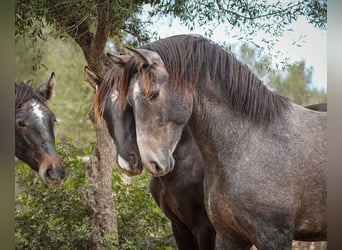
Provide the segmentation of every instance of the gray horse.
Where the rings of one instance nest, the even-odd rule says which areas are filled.
[[[204,195],[208,215],[217,232],[216,249],[249,249],[253,244],[259,249],[291,249],[292,240],[317,241],[326,240],[327,236],[326,206],[327,192],[326,186],[327,156],[327,116],[325,112],[318,112],[306,109],[271,91],[243,64],[232,55],[203,37],[183,35],[162,39],[136,50],[131,49],[134,58],[125,66],[121,86],[119,99],[123,105],[127,101],[133,109],[136,126],[137,142],[144,167],[154,176],[162,176],[172,171],[175,161],[173,154],[185,125],[189,124],[205,161]]]

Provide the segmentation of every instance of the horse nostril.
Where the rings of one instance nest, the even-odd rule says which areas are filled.
[[[46,171],[46,176],[52,180],[63,180],[65,177],[65,172],[63,168],[59,167],[55,167],[55,168],[51,165],[49,165]]]
[[[158,173],[162,171],[162,169],[155,161],[151,161],[153,162],[150,162],[151,167],[155,170],[156,173]]]
[[[59,174],[61,180],[64,180],[66,175],[64,170],[65,169],[61,168],[58,170]]]
[[[129,156],[129,162],[132,167],[137,167],[138,163],[138,161],[136,155],[133,153],[132,152]]]
[[[47,177],[51,178],[52,174],[52,167],[53,166],[49,165],[46,171],[46,173]]]

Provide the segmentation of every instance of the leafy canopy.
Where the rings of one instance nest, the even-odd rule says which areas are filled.
[[[16,27],[16,39],[22,38],[29,30],[32,40],[34,36],[44,39],[42,28],[46,25],[53,26],[59,35],[67,33],[74,37],[81,36],[92,36],[88,31],[96,26],[103,25],[102,20],[109,25],[109,37],[118,36],[123,38],[128,35],[140,42],[146,41],[156,34],[148,34],[145,28],[152,24],[149,18],[157,16],[161,17],[169,15],[179,18],[190,30],[197,26],[206,26],[210,23],[212,27],[221,23],[226,23],[233,27],[238,28],[241,32],[241,38],[248,37],[262,31],[275,37],[280,36],[287,30],[289,25],[300,16],[305,16],[308,22],[321,29],[326,29],[327,21],[327,0],[274,1],[259,0],[255,1],[244,0],[228,1],[211,0],[189,1],[161,0],[137,0],[133,1],[119,0],[114,1],[104,0],[91,1],[87,0],[64,1],[52,0],[16,0],[16,17],[15,21]],[[148,15],[139,15],[146,11]],[[144,8],[148,5],[152,8]],[[30,31],[29,27],[35,28]]]

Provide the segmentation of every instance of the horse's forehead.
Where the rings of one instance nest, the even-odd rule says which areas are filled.
[[[28,109],[30,113],[31,113],[33,117],[42,123],[43,123],[44,117],[46,117],[50,115],[51,114],[52,116],[52,112],[40,102],[36,100],[31,100],[26,104],[29,109]]]
[[[168,72],[164,63],[163,62],[162,60],[161,63],[156,66],[158,67],[155,67],[155,73],[157,74],[164,75],[168,75]]]
[[[34,106],[33,104],[32,112],[39,120],[43,120],[44,116],[42,108],[40,104],[41,103],[35,102]]]

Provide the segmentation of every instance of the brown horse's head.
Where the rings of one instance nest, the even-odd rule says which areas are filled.
[[[64,167],[57,152],[55,147],[54,126],[56,119],[52,111],[46,106],[46,102],[51,98],[56,80],[55,74],[53,72],[48,82],[42,85],[36,90],[30,86],[24,83],[16,84],[15,91],[15,153],[16,157],[28,164],[32,169],[38,172],[45,186],[51,188],[56,187],[60,187],[65,177],[65,172]]]
[[[138,147],[136,141],[135,124],[133,112],[131,107],[127,105],[121,107],[118,102],[118,84],[122,71],[121,69],[115,68],[108,71],[103,78],[98,75],[87,67],[85,67],[85,75],[89,83],[96,91],[94,96],[93,105],[97,120],[100,121],[105,120],[110,136],[112,137],[115,144],[117,155],[117,161],[119,169],[128,176],[134,176],[140,174],[143,168],[139,153]]]

